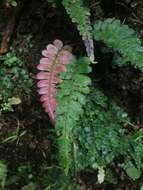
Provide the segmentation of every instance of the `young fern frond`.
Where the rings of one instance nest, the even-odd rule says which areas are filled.
[[[59,89],[57,94],[56,99],[58,103],[58,106],[56,110],[56,129],[58,137],[57,143],[58,143],[59,151],[59,155],[60,165],[64,168],[66,175],[71,167],[72,157],[72,129],[77,126],[76,125],[80,115],[83,113],[83,105],[85,105],[86,101],[85,95],[90,92],[89,91],[89,86],[91,82],[89,77],[85,75],[87,74],[92,70],[89,66],[90,63],[88,58],[81,58],[78,60],[74,60],[69,64],[67,65],[66,70],[67,69],[66,73],[62,73],[60,77],[61,77],[62,81],[59,85]]]
[[[37,82],[38,92],[41,97],[40,100],[42,103],[42,105],[47,113],[48,113],[50,118],[53,124],[55,121],[55,114],[54,114],[57,103],[54,96],[56,92],[57,89],[56,88],[57,85],[60,81],[60,77],[59,79],[58,74],[65,71],[65,65],[69,63],[73,56],[71,52],[63,46],[63,42],[59,40],[56,40],[52,43],[54,44],[49,44],[46,49],[42,51],[43,58],[41,58],[40,63],[37,67],[38,71],[39,70],[41,71],[37,74],[38,84]]]
[[[96,41],[103,41],[107,46],[108,47],[113,49],[113,51],[119,54],[118,57],[118,61],[114,62],[118,65],[121,66],[129,64],[129,63],[134,67],[142,71],[143,71],[143,47],[141,44],[141,42],[134,30],[130,28],[126,25],[121,24],[119,20],[109,19],[104,20],[106,21],[99,21],[94,24],[94,27],[93,34]]]

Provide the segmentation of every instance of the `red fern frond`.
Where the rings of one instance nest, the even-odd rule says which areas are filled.
[[[40,63],[37,67],[38,71],[39,70],[41,71],[37,74],[37,78],[39,81],[37,82],[38,92],[41,97],[40,96],[40,100],[42,103],[43,108],[44,106],[45,112],[47,112],[50,118],[52,123],[54,123],[55,116],[54,114],[57,103],[54,97],[56,92],[57,91],[56,86],[60,81],[60,79],[58,76],[58,74],[65,71],[65,65],[69,63],[73,56],[71,52],[63,46],[63,42],[59,40],[56,40],[52,43],[54,44],[49,44],[46,49],[42,51],[43,58],[41,58]]]

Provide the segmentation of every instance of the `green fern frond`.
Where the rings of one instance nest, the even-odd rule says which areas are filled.
[[[59,155],[60,165],[64,168],[66,175],[71,167],[72,157],[72,131],[73,127],[76,127],[76,124],[79,119],[79,117],[83,112],[83,105],[85,105],[86,101],[85,95],[90,92],[89,91],[89,86],[91,82],[89,77],[85,75],[87,74],[92,70],[89,66],[90,63],[88,58],[81,58],[78,60],[74,59],[72,63],[67,65],[66,69],[67,69],[66,73],[61,74],[62,83],[59,86],[57,97],[58,106],[56,110],[56,129],[58,137]]]
[[[93,33],[95,40],[99,41],[103,41],[107,46],[108,47],[114,49],[112,50],[119,54],[120,57],[119,58],[115,63],[120,66],[126,65],[130,63],[132,66],[143,71],[143,47],[141,44],[141,42],[134,30],[130,28],[126,25],[121,24],[119,20],[111,19],[107,19],[104,21],[99,21],[94,24],[94,28]]]
[[[82,36],[91,36],[92,27],[91,26],[89,22],[90,11],[85,5],[83,0],[63,0],[63,5],[65,8],[67,12],[72,20],[72,22],[77,24],[77,27],[79,31]]]
[[[82,37],[82,39],[86,48],[86,50],[87,54],[90,59],[90,61],[94,63],[94,46],[92,32],[92,28],[90,20],[90,10],[85,4],[84,0],[63,0],[63,5],[65,8],[67,12],[72,20],[72,22],[76,24],[79,32]]]

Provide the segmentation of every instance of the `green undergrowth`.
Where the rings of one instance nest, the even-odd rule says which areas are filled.
[[[88,75],[91,70],[89,66],[89,58],[81,58],[69,64],[66,69],[66,72],[61,75],[62,82],[59,86],[59,89],[56,97],[58,102],[58,106],[56,112],[56,125],[57,141],[59,153],[59,157],[57,157],[58,162],[65,172],[66,175],[77,172],[84,171],[89,169],[98,171],[98,182],[102,183],[106,178],[105,174],[107,169],[113,164],[115,160],[119,163],[124,173],[134,180],[139,178],[141,176],[143,169],[142,165],[143,163],[143,148],[142,146],[143,130],[134,130],[135,126],[130,120],[131,120],[126,112],[116,102],[111,100],[97,87],[93,89],[90,88],[90,79]],[[133,132],[132,133],[128,132],[130,128]]]
[[[38,170],[39,171],[37,175],[35,173],[33,168],[30,163],[20,163],[11,170],[12,169],[9,169],[6,163],[2,161],[0,161],[0,189],[3,190],[19,189],[22,190],[41,190],[39,189],[46,190],[79,190],[79,186],[74,182],[76,181],[69,176],[66,176],[60,168],[56,166],[47,166],[47,164],[43,162],[41,165],[36,166]],[[18,186],[20,185],[21,187]]]
[[[56,118],[54,130],[56,134],[53,138],[54,143],[54,152],[52,156],[56,161],[57,166],[45,164],[43,168],[39,167],[38,175],[34,174],[34,170],[31,165],[22,165],[22,162],[15,170],[15,174],[11,173],[5,162],[0,161],[0,186],[2,190],[10,190],[11,186],[22,181],[21,190],[55,190],[78,189],[78,185],[75,184],[75,178],[82,172],[94,171],[96,173],[95,180],[98,185],[109,180],[109,174],[112,167],[112,180],[109,181],[114,184],[127,179],[131,182],[142,178],[143,172],[143,131],[141,127],[134,123],[122,106],[104,94],[104,90],[99,89],[98,83],[95,88],[91,87],[90,71],[91,73],[90,60],[86,57],[81,57],[78,59],[74,59],[71,63],[66,66],[66,71],[60,75],[61,82],[57,87],[56,99],[58,103],[56,111]],[[83,0],[46,0],[53,6],[65,11],[77,28],[85,44],[86,50],[89,55],[94,52],[93,39],[101,45],[101,50],[104,56],[103,48],[107,52],[112,52],[113,57],[112,66],[123,67],[129,65],[143,72],[143,49],[142,42],[137,32],[126,24],[124,24],[119,20],[112,18],[99,20],[92,23],[90,22],[91,11],[89,7],[90,2]],[[19,104],[30,94],[32,85],[32,80],[24,62],[22,57],[18,55],[16,49],[12,47],[8,53],[0,57],[0,113],[13,111],[13,106]],[[8,6],[17,6],[18,1],[12,0],[6,0]],[[119,175],[113,183],[114,170],[118,170]],[[16,141],[18,132],[13,135],[11,142]],[[30,39],[21,45],[30,44]],[[10,141],[7,138],[4,142]]]
[[[17,55],[14,49],[11,49],[8,53],[0,57],[0,112],[14,111],[13,110],[13,105],[17,105],[21,103],[22,99],[22,97],[26,96],[30,93],[32,85],[32,81],[26,68],[25,65],[24,61],[19,57]]]
[[[77,171],[89,169],[88,168],[101,170],[102,169],[107,170],[114,162],[114,161],[118,162],[125,171],[128,176],[134,180],[139,178],[143,170],[143,147],[142,143],[143,137],[143,130],[135,131],[131,134],[129,133],[128,128],[132,128],[133,124],[130,123],[130,119],[127,113],[119,106],[115,102],[110,100],[105,96],[101,90],[95,89],[89,96],[85,107],[84,108],[84,113],[80,119],[76,127],[73,131],[74,136],[73,140],[74,148],[74,161],[75,167]]]

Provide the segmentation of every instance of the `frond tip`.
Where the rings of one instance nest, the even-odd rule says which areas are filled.
[[[64,46],[63,47],[63,42],[60,40],[56,40],[52,43],[54,44],[49,44],[46,49],[42,51],[42,53],[43,57],[40,60],[40,64],[38,64],[37,69],[41,71],[38,73],[36,79],[37,77],[38,83],[37,81],[38,92],[41,97],[40,98],[41,103],[42,101],[42,105],[45,110],[48,114],[52,123],[54,123],[55,116],[54,111],[55,113],[55,108],[57,107],[57,103],[54,96],[56,92],[57,91],[56,86],[60,81],[60,79],[58,76],[58,74],[65,71],[65,65],[69,63],[73,56],[71,52],[70,51],[70,47],[69,49]]]

